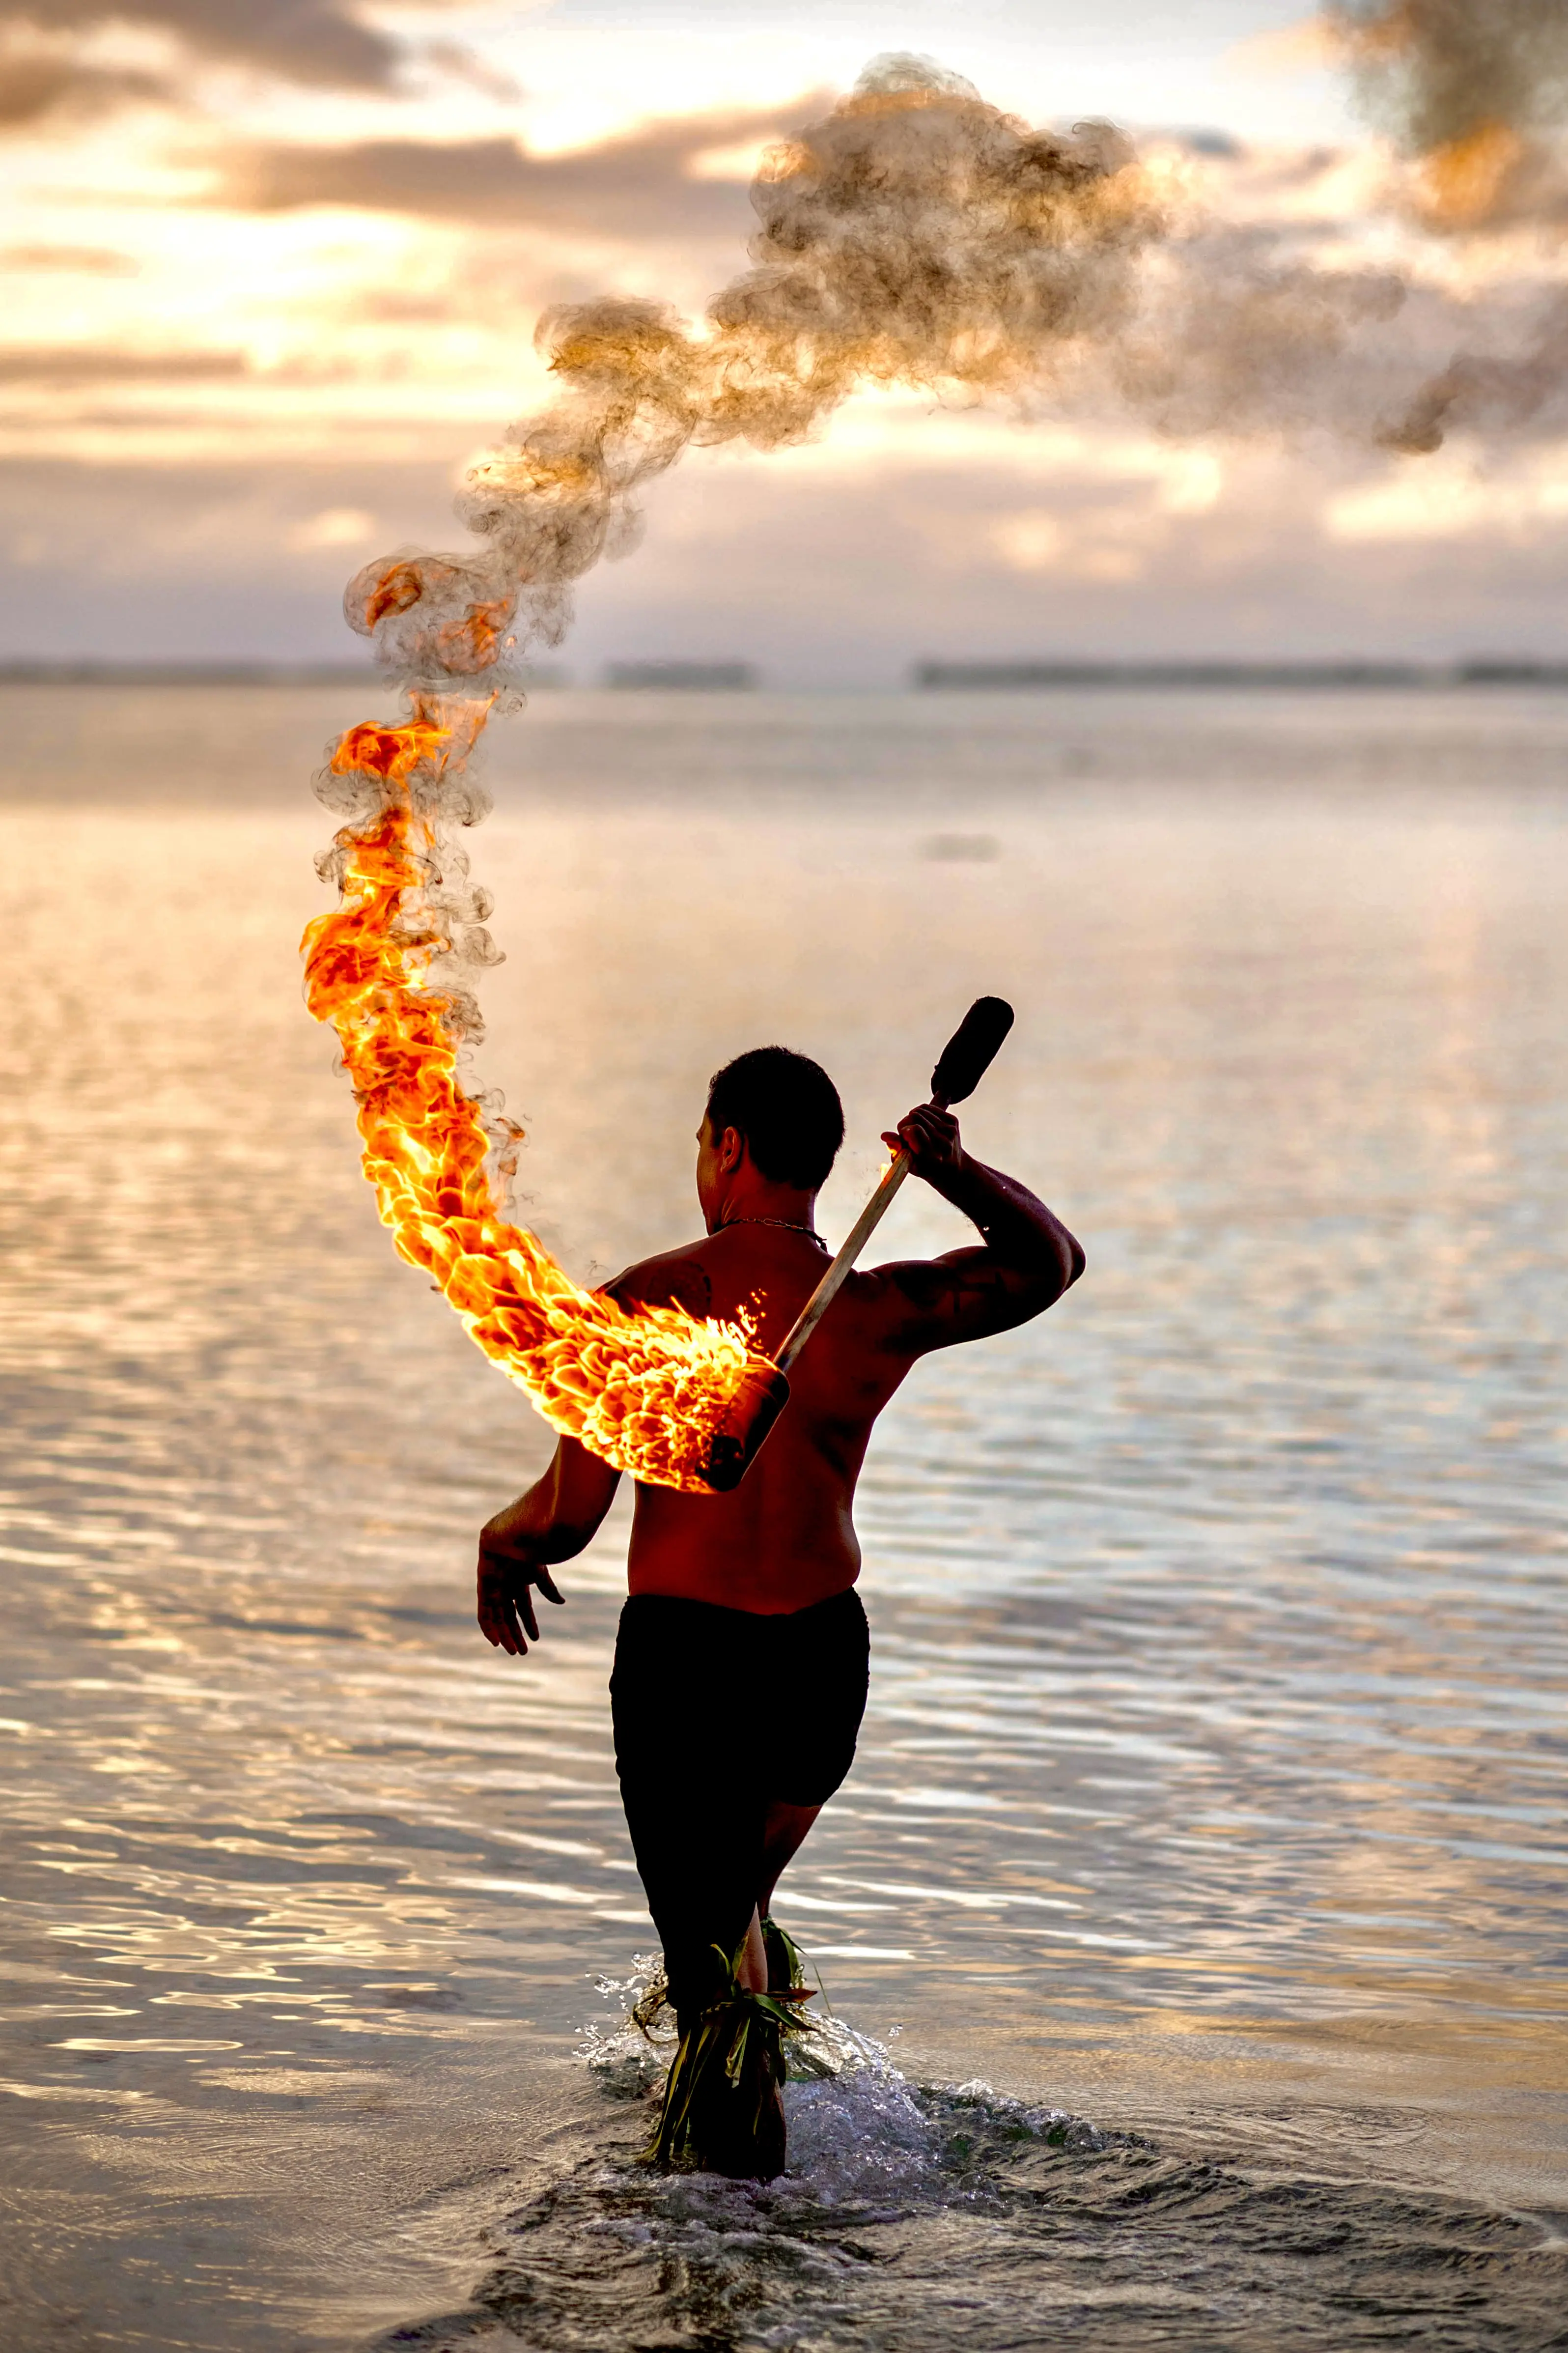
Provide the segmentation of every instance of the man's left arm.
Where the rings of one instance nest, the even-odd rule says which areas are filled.
[[[884,1141],[911,1153],[912,1171],[977,1225],[984,1247],[956,1250],[931,1261],[906,1261],[876,1271],[888,1285],[892,1314],[889,1337],[896,1349],[914,1355],[1003,1332],[1029,1320],[1054,1303],[1082,1272],[1086,1260],[1082,1247],[1055,1213],[1017,1180],[975,1160],[963,1150],[956,1119],[932,1105],[914,1109]]]

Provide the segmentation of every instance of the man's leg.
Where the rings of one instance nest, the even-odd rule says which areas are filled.
[[[773,1896],[780,1876],[801,1847],[821,1811],[820,1806],[793,1805],[775,1800],[769,1802],[764,1821],[762,1887],[759,1892],[758,1910],[763,1917],[771,1911]]]
[[[727,1962],[742,1943],[761,1876],[765,1799],[744,1778],[744,1725],[731,1697],[738,1681],[724,1642],[728,1615],[699,1604],[647,1597],[628,1602],[622,1618],[611,1691],[617,1772],[636,1861],[663,1947],[672,2004],[689,2025],[722,1992],[729,1980]]]
[[[778,1930],[773,1929],[774,1950],[771,1958],[763,1923],[768,1921],[777,1881],[804,1841],[821,1810],[818,1806],[794,1805],[770,1800],[764,1816],[759,1894],[749,1928],[740,1981],[747,1989],[757,1992],[784,1989],[790,1982],[788,1968],[779,1960]]]
[[[777,1622],[779,1639],[770,1655],[760,1714],[789,1730],[768,1757],[773,1787],[795,1788],[796,1799],[769,1797],[763,1825],[756,1945],[761,1946],[760,1921],[768,1919],[778,1879],[802,1846],[827,1799],[841,1785],[852,1762],[868,1686],[868,1633],[863,1607],[853,1588]],[[778,1977],[782,1956],[789,1952],[781,1932],[774,1949],[773,1985],[776,1991],[790,1981]]]
[[[660,1938],[679,2036],[654,2150],[665,2162],[691,2163],[734,2176],[772,2179],[784,2169],[785,2129],[774,2075],[782,2073],[773,2021],[749,2021],[731,1999],[731,1964],[739,1947],[744,1986],[756,1892],[763,1880],[766,1799],[747,1768],[753,1728],[745,1698],[747,1659],[735,1659],[731,1614],[663,1597],[638,1597],[623,1612],[611,1690],[617,1768],[634,1853]],[[731,2078],[730,2058],[744,2058]]]
[[[750,1994],[769,1991],[769,1959],[762,1935],[762,1925],[773,1908],[773,1890],[806,1841],[806,1832],[823,1810],[817,1805],[783,1805],[773,1797],[762,1831],[762,1885],[757,1892],[757,1907],[745,1937],[745,1956],[741,1962],[741,1983]]]
[[[761,1922],[771,1913],[772,1900],[779,1877],[798,1851],[820,1812],[820,1807],[790,1805],[778,1801],[769,1801],[764,1822],[761,1887],[748,1932],[739,1980],[749,1991],[768,1991],[771,1979]]]

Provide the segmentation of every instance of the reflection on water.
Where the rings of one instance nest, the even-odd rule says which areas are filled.
[[[841,2012],[872,2033],[900,2021],[910,2168],[868,2216],[801,2123],[799,2178],[772,2197],[639,2183],[616,2156],[641,2130],[572,2056],[593,1990],[650,1937],[616,1799],[604,1691],[626,1520],[620,1508],[525,1667],[489,1652],[468,1620],[471,1529],[544,1455],[546,1439],[376,1227],[328,1042],[301,1014],[294,955],[325,824],[299,781],[355,703],[340,693],[10,691],[1,1357],[5,1405],[5,2105],[16,2343],[348,2344],[467,2302],[527,2343],[672,2343],[1026,2342],[1066,2315],[1088,2342],[1545,2344],[1563,2291],[1549,2235],[1564,2194],[1563,1379],[1567,708],[1525,696],[702,701],[544,696],[496,746],[497,813],[473,846],[510,961],[487,978],[482,1071],[528,1124],[527,1213],[576,1272],[605,1272],[690,1230],[690,1134],[710,1070],[771,1036],[817,1052],[841,1080],[852,1137],[824,1222],[842,1231],[955,1013],[983,987],[1014,998],[1019,1026],[964,1122],[974,1147],[1038,1184],[1089,1241],[1089,1278],[1043,1326],[924,1366],[886,1419],[861,1491],[875,1676],[860,1761],[789,1882],[786,1910]],[[961,1229],[911,1190],[889,1248],[948,1247]],[[1095,2147],[1008,2132],[1044,2107],[1089,2118]],[[987,2077],[970,2128],[940,2084]]]
[[[1063,2340],[1105,2353],[1143,2344],[1169,2348],[1561,2343],[1568,2242],[1540,2219],[1364,2178],[1340,2181],[1313,2171],[1259,2176],[1256,2156],[1213,2144],[1199,2157],[1004,2097],[978,2081],[946,2093],[915,2088],[874,2063],[842,2080],[786,2088],[793,2155],[788,2177],[763,2189],[703,2177],[658,2180],[637,2168],[630,2137],[600,2127],[594,2145],[490,2227],[490,2261],[468,2305],[380,2337],[376,2352],[464,2353],[497,2342],[554,2348],[889,2346],[925,2353],[963,2343],[984,2352]]]

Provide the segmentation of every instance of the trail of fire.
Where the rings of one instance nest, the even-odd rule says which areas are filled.
[[[718,299],[699,333],[658,303],[609,300],[552,313],[541,333],[560,396],[470,472],[461,511],[481,543],[468,555],[402,554],[369,565],[347,587],[344,613],[405,688],[406,723],[351,729],[333,754],[322,797],[350,815],[321,870],[341,883],[341,904],[306,932],[308,1004],[337,1030],[357,1102],[365,1170],[401,1254],[431,1274],[482,1349],[531,1396],[550,1424],[643,1481],[698,1491],[731,1402],[777,1377],[737,1324],[699,1322],[676,1307],[628,1311],[574,1284],[535,1239],[504,1219],[485,1105],[458,1083],[458,1052],[478,1024],[459,968],[489,952],[479,905],[453,888],[467,868],[450,828],[481,813],[464,765],[508,679],[508,656],[563,633],[572,583],[635,529],[632,495],[692,443],[742,439],[762,449],[797,440],[861,383],[963,383],[975,395],[1011,396],[1053,369],[1058,353],[1120,311],[1131,260],[1156,216],[1125,143],[1104,124],[1066,137],[1026,130],[925,60],[884,59],[828,120],[772,156],[756,186],[762,263]]]
[[[457,1064],[464,1029],[461,998],[431,971],[453,949],[452,924],[438,894],[443,849],[434,816],[448,764],[465,759],[488,714],[490,700],[414,696],[405,725],[360,725],[344,733],[331,758],[330,775],[359,788],[368,812],[339,832],[330,861],[341,882],[341,904],[309,925],[303,942],[309,1009],[336,1030],[357,1103],[365,1172],[401,1256],[431,1274],[479,1347],[528,1394],[550,1425],[643,1482],[706,1492],[699,1468],[749,1366],[765,1367],[735,1324],[698,1322],[676,1306],[627,1313],[604,1294],[580,1289],[533,1236],[504,1220],[491,1172],[492,1142],[480,1104],[460,1086]]]
[[[307,932],[310,1006],[337,1030],[358,1102],[365,1168],[402,1254],[432,1274],[478,1341],[558,1429],[641,1479],[695,1490],[730,1401],[770,1369],[742,1330],[667,1309],[629,1312],[574,1284],[534,1238],[505,1221],[484,1103],[458,1082],[458,1054],[478,1026],[459,966],[489,953],[481,909],[453,888],[467,868],[449,829],[481,814],[464,765],[518,654],[564,634],[574,581],[636,536],[636,495],[692,446],[798,444],[857,389],[901,386],[1029,411],[1074,377],[1180,431],[1235,430],[1302,410],[1377,446],[1425,450],[1478,416],[1528,419],[1558,379],[1568,323],[1551,318],[1534,352],[1503,365],[1460,357],[1431,381],[1343,359],[1363,330],[1396,314],[1403,290],[1382,271],[1258,266],[1250,243],[1174,235],[1167,191],[1110,124],[1031,130],[926,59],[880,58],[840,105],[769,153],[752,193],[759,221],[750,268],[717,295],[700,328],[657,302],[612,297],[547,313],[538,337],[557,396],[469,470],[458,507],[476,541],[465,554],[403,553],[368,564],[345,591],[344,615],[405,690],[406,723],[353,728],[336,748],[324,797],[350,817],[326,862],[343,899]],[[1492,126],[1534,118],[1525,53],[1559,58],[1562,0],[1499,0],[1479,36],[1466,0],[1339,0],[1332,14],[1367,60],[1416,58],[1411,151],[1433,157],[1438,194],[1458,216],[1490,206],[1513,167]]]

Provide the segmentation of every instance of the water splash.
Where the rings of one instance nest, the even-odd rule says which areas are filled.
[[[653,1983],[658,1959],[641,1955],[625,1978],[596,1981],[618,2014],[586,2030],[580,2055],[599,2094],[565,2151],[560,2169],[492,2232],[489,2266],[468,2307],[395,2331],[378,2353],[480,2353],[480,2348],[550,2347],[552,2353],[644,2353],[651,2345],[700,2353],[1012,2353],[1019,2346],[1070,2341],[1079,2353],[1216,2353],[1216,2348],[1287,2345],[1328,2353],[1364,2340],[1477,2353],[1560,2344],[1568,2242],[1544,2221],[1388,2181],[1334,2179],[1310,2166],[1284,2171],[1227,2150],[1216,2118],[1199,2154],[1005,2096],[979,2078],[952,2088],[910,2082],[876,2040],[836,2018],[819,2056],[834,2063],[786,2086],[790,2169],[767,2185],[702,2174],[660,2174],[638,2164],[624,2106],[631,2009]]]
[[[784,2093],[789,2149],[788,2172],[764,2191],[711,2178],[719,2195],[762,2195],[772,2212],[801,2208],[883,2214],[972,2200],[979,2194],[976,2172],[992,2148],[1026,2141],[1082,2150],[1109,2145],[1098,2129],[1066,2112],[1009,2099],[978,2078],[955,2088],[912,2084],[894,2063],[887,2045],[833,2010],[820,1989],[806,2032],[789,2045],[789,2079]],[[616,2100],[648,2100],[658,2089],[676,2046],[669,2011],[660,2010],[646,2026],[637,2016],[663,1978],[661,1957],[636,1955],[625,1978],[596,1977],[595,1990],[617,2008],[613,2015],[584,2025],[577,2054],[604,2094]]]

